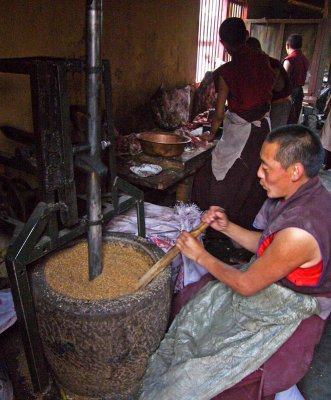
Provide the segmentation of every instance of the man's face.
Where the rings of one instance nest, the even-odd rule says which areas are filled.
[[[262,147],[261,152],[261,164],[257,174],[260,179],[260,183],[267,192],[267,196],[270,198],[284,198],[286,199],[290,192],[289,192],[291,181],[291,166],[285,170],[275,158],[279,147],[278,143],[269,143],[265,142]]]

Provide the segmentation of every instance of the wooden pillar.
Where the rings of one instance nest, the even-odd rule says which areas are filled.
[[[190,175],[177,184],[176,193],[176,201],[186,203],[190,202],[191,196],[192,187],[194,176],[195,175]]]

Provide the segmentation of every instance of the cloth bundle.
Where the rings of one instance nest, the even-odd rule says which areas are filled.
[[[185,230],[189,231],[195,228],[200,222],[201,212],[197,206],[180,203],[173,208],[160,206],[145,202],[144,205],[146,233],[146,238],[153,242],[165,252],[169,251],[175,244],[177,238],[181,231]],[[173,280],[176,282],[175,287],[175,292],[181,290],[184,286],[197,281],[207,272],[204,268],[180,254],[172,261],[172,270]],[[132,209],[127,212],[114,217],[106,226],[106,230],[120,232],[129,233],[137,235],[138,231],[136,210]]]

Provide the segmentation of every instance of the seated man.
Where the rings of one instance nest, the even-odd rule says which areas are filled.
[[[323,162],[323,150],[318,136],[305,126],[293,125],[279,128],[269,133],[261,149],[261,163],[258,173],[261,184],[269,196],[255,220],[256,227],[264,231],[260,232],[246,230],[229,221],[222,209],[213,206],[203,215],[202,220],[256,254],[248,265],[235,268],[217,259],[207,252],[200,243],[187,232],[183,232],[177,240],[177,245],[184,254],[206,268],[217,280],[209,282],[197,294],[178,314],[156,353],[152,356],[146,373],[141,399],[210,399],[233,386],[265,363],[292,335],[303,320],[315,314],[325,318],[330,313],[331,303],[326,297],[331,294],[331,196],[323,186],[317,176]]]

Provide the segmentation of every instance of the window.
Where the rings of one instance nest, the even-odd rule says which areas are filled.
[[[247,15],[247,0],[200,0],[199,30],[197,59],[196,82],[201,82],[206,72],[211,71],[215,69],[224,62],[227,61],[229,56],[225,53],[222,46],[220,45],[218,32],[221,22],[228,17],[238,17],[246,19]]]

